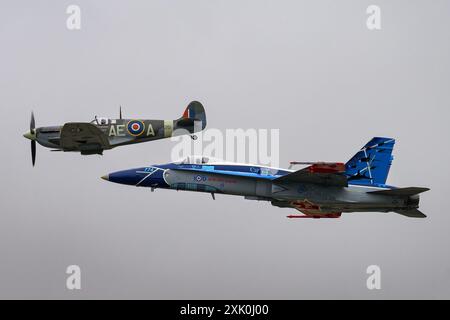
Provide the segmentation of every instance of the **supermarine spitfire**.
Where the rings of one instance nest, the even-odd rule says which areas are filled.
[[[419,194],[430,189],[417,187],[397,188],[385,184],[392,161],[392,152],[395,140],[391,138],[374,137],[346,163],[334,162],[291,162],[292,165],[302,164],[308,166],[299,170],[282,169],[253,165],[224,162],[201,156],[188,157],[184,160],[162,165],[155,165],[111,173],[102,177],[103,179],[120,184],[142,187],[158,188],[204,192],[211,194],[215,200],[215,193],[243,196],[247,199],[269,201],[275,206],[283,208],[295,208],[304,215],[289,215],[288,218],[339,218],[343,212],[395,212],[408,217],[421,218],[426,217],[419,209]]]
[[[30,131],[24,134],[24,137],[31,140],[31,146],[32,162],[34,167],[36,155],[36,142],[45,147],[53,149],[52,151],[66,151],[79,152],[84,155],[98,154],[102,154],[104,150],[108,150],[120,146],[156,140],[184,134],[190,134],[193,139],[196,139],[195,133],[203,130],[206,126],[206,116],[204,108],[200,102],[194,101],[187,106],[181,118],[174,120],[155,120],[123,119],[121,109],[119,119],[112,119],[95,117],[91,122],[72,122],[57,126],[42,127],[36,128],[34,114],[31,115],[30,127]]]

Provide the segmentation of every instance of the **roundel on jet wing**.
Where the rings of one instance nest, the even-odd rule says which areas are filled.
[[[127,130],[130,135],[137,136],[141,135],[144,131],[145,130],[145,126],[143,122],[139,120],[132,120],[128,122],[127,126]]]

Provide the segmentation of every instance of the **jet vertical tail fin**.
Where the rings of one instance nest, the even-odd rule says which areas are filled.
[[[392,152],[395,142],[393,138],[374,137],[355,154],[346,164],[346,174],[348,178],[348,182],[352,184],[365,185],[385,185],[393,157],[392,156]]]

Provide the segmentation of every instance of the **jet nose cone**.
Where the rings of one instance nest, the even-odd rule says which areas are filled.
[[[143,187],[149,186],[155,183],[157,178],[162,174],[156,171],[153,167],[149,168],[141,168],[131,169],[109,173],[108,175],[101,177],[101,178],[110,182],[121,184],[128,185]]]
[[[25,132],[27,133],[23,134],[24,137],[30,140],[35,140],[35,136],[32,132],[28,131],[30,132]]]
[[[107,181],[109,181],[109,174],[105,174],[107,175],[104,175],[100,178]]]

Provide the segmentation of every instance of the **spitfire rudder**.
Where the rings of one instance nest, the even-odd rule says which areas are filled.
[[[206,115],[205,110],[203,106],[200,102],[196,101],[193,101],[189,103],[189,104],[186,108],[182,116],[182,118],[202,121],[202,131],[206,126]]]

